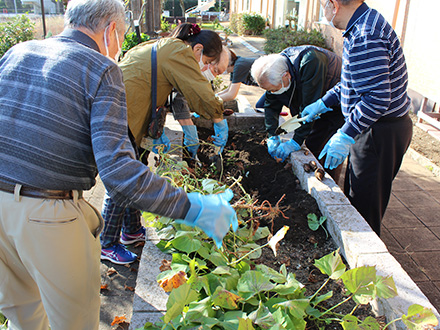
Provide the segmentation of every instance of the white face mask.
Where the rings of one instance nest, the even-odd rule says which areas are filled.
[[[326,22],[327,20],[328,25],[332,26],[330,27],[337,28],[334,25],[333,21],[335,17],[336,14],[334,14],[331,20],[332,21],[328,21],[328,20],[325,16],[325,11],[330,3],[330,1],[327,1],[327,2],[324,8],[324,16],[323,18]]]
[[[106,57],[107,57],[111,60],[116,63],[118,62],[119,56],[121,52],[121,48],[120,47],[118,33],[116,29],[115,28],[116,41],[118,46],[118,50],[114,58],[111,58],[109,55],[108,44],[106,36],[107,28],[108,30],[109,26],[107,26],[104,32],[104,43],[106,51]]]
[[[284,87],[283,83],[283,79],[282,81],[282,87],[277,91],[271,92],[272,94],[279,95],[285,92],[290,89],[291,83],[289,79],[289,83],[288,86]]]
[[[208,68],[206,70],[202,71],[202,75],[209,81],[213,81],[215,79],[215,75],[212,72],[209,65],[208,64]]]

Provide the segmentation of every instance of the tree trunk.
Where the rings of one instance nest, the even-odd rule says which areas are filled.
[[[145,13],[146,33],[150,35],[150,36],[154,36],[155,32],[156,31],[160,30],[160,25],[161,5],[161,1],[159,0],[146,0],[145,3],[146,3],[145,8]]]
[[[182,16],[185,17],[185,7],[184,0],[179,0],[179,2],[182,12]]]

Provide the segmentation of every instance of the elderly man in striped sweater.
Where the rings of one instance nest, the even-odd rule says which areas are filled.
[[[368,7],[363,0],[321,0],[325,16],[331,25],[344,31],[343,62],[341,76],[341,82],[331,89],[320,99],[304,109],[301,116],[307,116],[307,121],[313,121],[320,114],[330,111],[333,105],[340,103],[346,122],[329,141],[324,148],[319,157],[325,157],[325,168],[334,169],[349,156],[345,180],[344,192],[355,207],[367,221],[375,232],[380,235],[381,221],[390,198],[392,182],[400,167],[404,155],[410,144],[412,133],[412,122],[408,115],[411,101],[407,94],[408,75],[404,55],[399,41],[393,29],[380,13]]]

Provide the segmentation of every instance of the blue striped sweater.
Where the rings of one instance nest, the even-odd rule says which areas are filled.
[[[341,130],[352,138],[361,133],[382,118],[402,117],[408,113],[411,101],[407,94],[408,77],[404,55],[398,37],[390,25],[380,13],[363,3],[356,11],[350,20],[345,31],[342,63],[341,82],[332,89],[328,91],[322,99],[327,106],[331,106],[340,103],[346,121]]]
[[[166,180],[155,175],[144,165],[135,159],[134,151],[127,134],[127,119],[125,93],[120,67],[98,52],[99,48],[93,40],[79,31],[67,29],[59,36],[44,40],[24,42],[13,47],[0,59],[0,181],[12,184],[19,183],[23,185],[44,189],[79,190],[89,190],[95,183],[95,178],[98,172],[110,195],[118,203],[174,218],[184,218],[191,204],[183,190],[173,188]]]

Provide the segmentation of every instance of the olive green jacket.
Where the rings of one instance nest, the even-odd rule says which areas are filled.
[[[183,94],[192,110],[207,119],[223,118],[223,104],[221,99],[216,97],[210,83],[202,74],[198,63],[191,48],[179,39],[173,38],[159,39],[157,50],[157,106],[163,106],[173,87]],[[126,91],[128,124],[138,146],[146,132],[151,119],[151,51],[154,41],[140,44],[128,51],[119,65],[123,72],[123,77]]]

